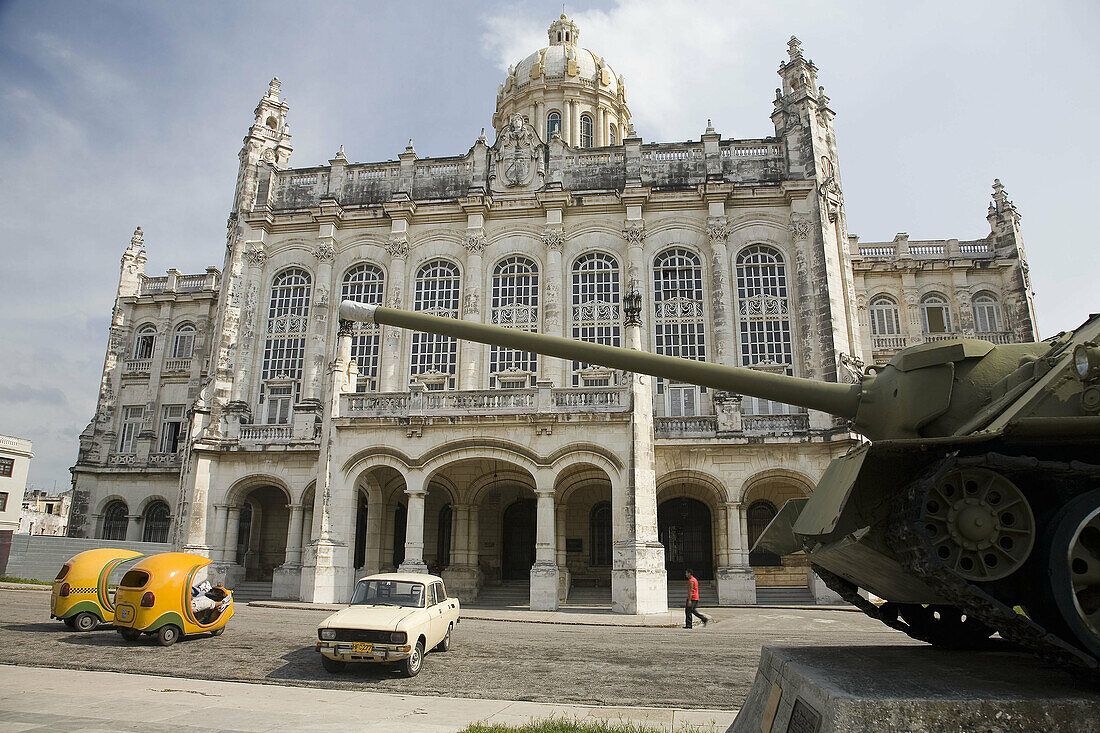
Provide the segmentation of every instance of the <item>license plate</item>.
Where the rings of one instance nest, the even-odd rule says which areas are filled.
[[[117,616],[120,621],[129,621],[132,616],[132,609],[127,606],[122,606],[117,609]]]
[[[355,653],[368,654],[372,652],[373,647],[373,643],[357,642],[353,642],[352,647],[352,652]]]

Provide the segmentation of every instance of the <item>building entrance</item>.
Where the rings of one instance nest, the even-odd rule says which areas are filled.
[[[501,564],[502,580],[527,580],[530,576],[530,570],[535,558],[536,502],[532,499],[521,499],[510,505],[503,514],[503,528]]]
[[[665,548],[666,568],[669,580],[681,580],[686,569],[692,569],[696,579],[711,580],[714,576],[711,514],[709,508],[700,501],[684,497],[666,500],[658,507],[658,538]]]

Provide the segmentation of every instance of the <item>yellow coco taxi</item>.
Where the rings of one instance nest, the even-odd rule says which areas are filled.
[[[54,580],[51,597],[51,617],[64,621],[68,627],[84,632],[93,630],[101,623],[112,623],[115,619],[115,607],[108,588],[108,581],[111,574],[121,563],[140,557],[143,553],[122,549],[102,548],[87,551],[77,554],[64,564]]]
[[[126,640],[135,641],[144,633],[155,635],[162,646],[170,646],[183,635],[209,632],[214,636],[220,635],[233,614],[232,594],[221,586],[214,588],[206,595],[215,601],[213,609],[199,612],[193,609],[193,589],[197,573],[211,563],[211,559],[193,554],[172,552],[152,555],[134,565],[123,577],[116,592],[116,611],[115,626]]]
[[[342,671],[348,662],[398,662],[405,676],[412,677],[421,671],[425,650],[447,651],[450,647],[453,628],[459,621],[459,599],[447,597],[442,579],[433,575],[409,573],[390,573],[369,576],[358,581],[349,607],[329,616],[319,625],[317,647],[325,670],[335,673]]]

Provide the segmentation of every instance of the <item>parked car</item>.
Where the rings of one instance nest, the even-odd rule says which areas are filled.
[[[369,576],[357,582],[349,607],[331,615],[319,625],[317,647],[324,669],[337,674],[350,662],[399,663],[404,676],[413,677],[421,671],[425,650],[446,651],[450,648],[454,626],[459,623],[460,607],[458,598],[448,598],[442,578],[434,575],[410,573],[388,573]]]
[[[84,632],[94,630],[100,623],[112,623],[115,619],[115,607],[108,583],[111,573],[122,563],[142,556],[141,552],[111,548],[101,548],[82,552],[74,556],[63,565],[54,581],[51,596],[51,618],[61,619],[69,628]]]

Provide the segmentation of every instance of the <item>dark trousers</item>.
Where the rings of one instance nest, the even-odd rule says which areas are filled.
[[[698,600],[688,600],[685,605],[685,628],[692,628],[693,619],[692,618],[693,615],[701,621],[706,621],[708,618],[697,611]]]

